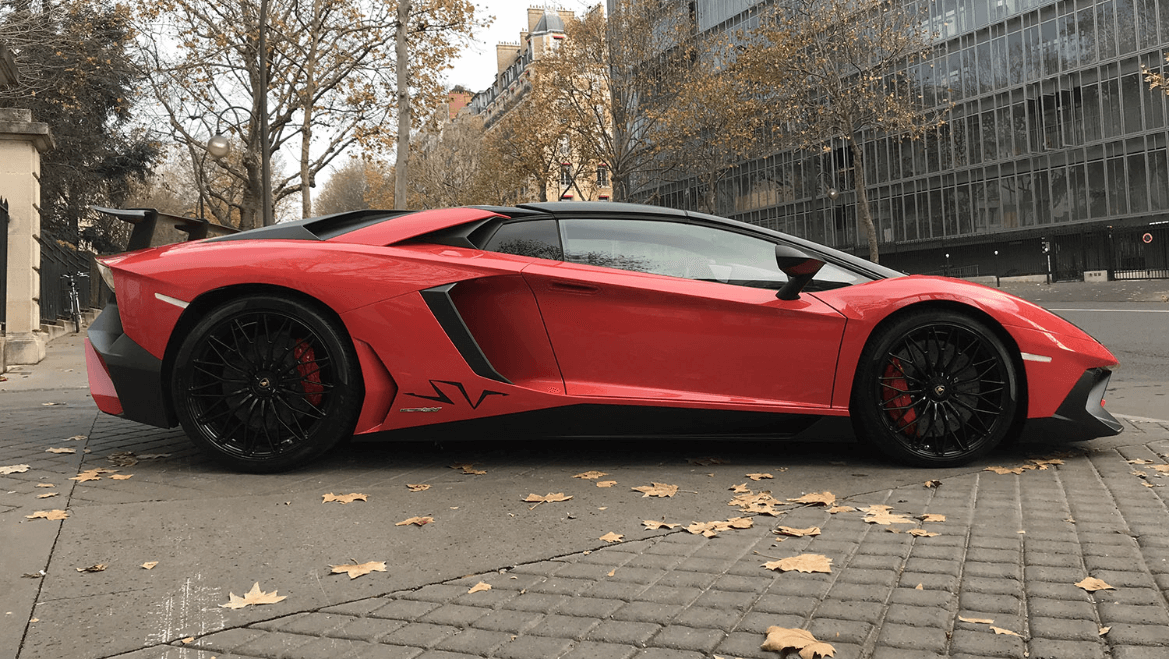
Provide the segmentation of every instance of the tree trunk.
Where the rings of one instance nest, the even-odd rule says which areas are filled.
[[[411,0],[401,0],[398,9],[398,22],[396,30],[396,64],[398,111],[398,127],[395,168],[395,186],[394,207],[400,209],[407,208],[407,184],[411,119],[407,42],[407,31],[411,10]]]
[[[878,238],[871,213],[866,190],[866,183],[863,150],[859,145],[860,135],[853,132],[850,141],[850,147],[853,158],[854,180],[854,189],[856,193],[857,216],[860,223],[865,230],[867,235],[869,258],[875,264],[879,262]]]
[[[311,45],[305,66],[305,83],[302,99],[302,123],[300,165],[302,217],[312,217],[312,200],[311,193],[313,175],[310,169],[311,156],[310,152],[313,122],[313,103],[317,90],[316,66],[319,54],[319,45],[321,0],[314,0],[313,4]]]

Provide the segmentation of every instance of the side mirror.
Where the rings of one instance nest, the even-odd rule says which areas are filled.
[[[780,270],[788,276],[788,282],[777,292],[776,297],[782,300],[794,300],[798,299],[800,292],[822,267],[825,263],[795,247],[789,245],[777,244],[775,250],[776,261]]]

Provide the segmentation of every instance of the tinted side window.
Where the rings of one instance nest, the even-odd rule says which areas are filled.
[[[502,225],[485,245],[483,250],[551,260],[564,260],[561,245],[555,219],[534,220],[514,222]]]

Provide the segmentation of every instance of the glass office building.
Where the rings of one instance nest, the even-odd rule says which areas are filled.
[[[1166,276],[1168,194],[1166,93],[1145,83],[1140,67],[1166,74],[1168,14],[1166,0],[928,0],[930,31],[937,34],[931,59],[910,67],[929,107],[953,105],[946,126],[916,142],[882,134],[870,134],[864,143],[866,180],[883,263],[912,272],[946,272],[955,276],[1051,273],[1058,278],[1079,278],[1085,270],[1106,270],[1117,276]],[[851,159],[842,141],[822,153],[784,152],[739,164],[717,193],[718,213],[866,255],[864,230],[857,225]],[[745,0],[695,2],[696,28],[701,31],[751,27],[759,4]],[[695,181],[679,180],[645,186],[640,197],[667,206],[698,209]]]

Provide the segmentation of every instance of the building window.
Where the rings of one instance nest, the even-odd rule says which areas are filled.
[[[597,170],[597,183],[598,187],[610,187],[608,167],[603,163],[598,165]]]
[[[571,163],[566,162],[562,162],[560,168],[560,185],[565,187],[573,185],[572,167]]]

